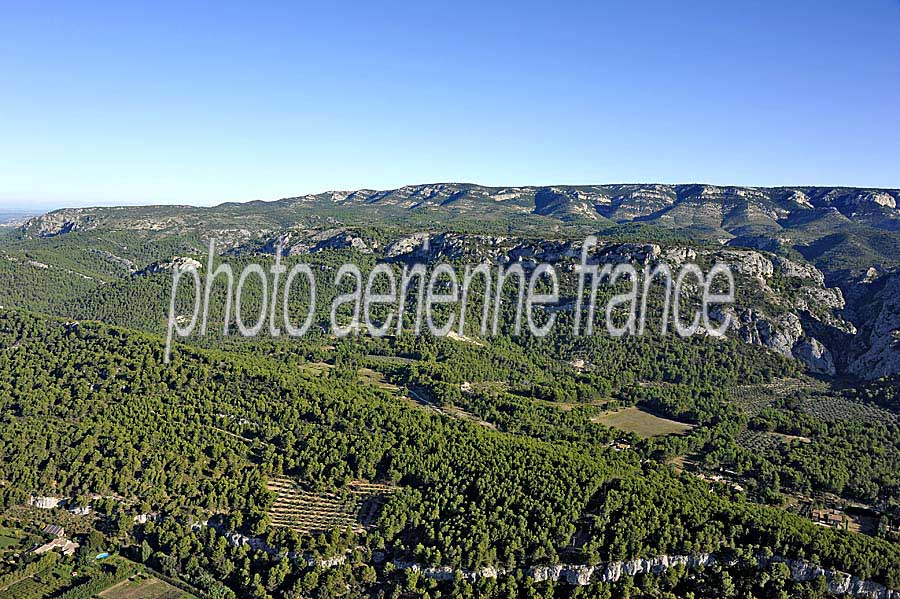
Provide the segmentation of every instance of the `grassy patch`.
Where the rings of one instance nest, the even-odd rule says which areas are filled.
[[[0,551],[13,547],[19,544],[20,540],[16,538],[0,534]]]
[[[363,367],[358,370],[358,375],[359,379],[362,383],[374,386],[392,392],[396,392],[400,389],[396,386],[386,381],[383,374],[370,368]]]
[[[655,416],[636,407],[629,407],[597,416],[591,419],[595,422],[611,427],[633,433],[643,438],[662,436],[674,434],[683,434],[693,429],[693,425],[683,423]]]

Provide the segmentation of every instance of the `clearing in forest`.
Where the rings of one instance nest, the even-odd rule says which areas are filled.
[[[693,429],[693,425],[679,422],[659,417],[635,407],[629,407],[595,416],[592,421],[611,427],[633,433],[643,438],[662,436],[674,434],[683,434]]]

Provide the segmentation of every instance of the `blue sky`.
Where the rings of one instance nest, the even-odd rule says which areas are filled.
[[[282,197],[329,189],[388,188],[417,182],[468,181],[495,185],[630,182],[703,182],[757,185],[824,184],[900,187],[900,0],[818,1],[786,2],[521,2],[507,5],[479,2],[263,3],[5,3],[0,31],[0,207],[135,203],[213,203]]]

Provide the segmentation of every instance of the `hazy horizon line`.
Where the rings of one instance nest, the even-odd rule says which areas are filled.
[[[205,202],[195,202],[180,200],[68,200],[53,201],[6,197],[0,192],[0,213],[33,214],[41,214],[64,209],[175,206],[198,208],[212,208],[228,204],[247,204],[255,202],[276,202],[288,199],[329,193],[350,192],[365,190],[376,192],[394,191],[408,187],[418,187],[432,185],[469,185],[487,188],[526,188],[573,187],[628,185],[653,185],[676,186],[701,185],[716,187],[753,188],[762,189],[797,188],[816,188],[857,189],[891,191],[900,191],[900,187],[835,184],[796,184],[756,185],[725,183],[715,183],[700,181],[687,182],[627,181],[596,183],[497,184],[487,184],[468,181],[432,181],[384,187],[331,188],[290,195],[281,195],[277,197]]]

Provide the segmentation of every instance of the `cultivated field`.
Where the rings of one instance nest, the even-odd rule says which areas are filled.
[[[827,385],[814,379],[798,378],[800,379],[781,379],[765,384],[742,385],[732,388],[730,393],[733,401],[749,415],[754,416],[780,399],[796,391],[817,392],[822,392],[827,389]]]
[[[193,596],[172,586],[167,583],[152,576],[139,575],[127,580],[116,584],[99,593],[99,596],[105,599],[181,599]]]
[[[683,434],[693,429],[692,425],[658,417],[635,407],[630,407],[610,412],[594,417],[592,421],[611,427],[630,432],[644,438],[662,436],[673,434]]]
[[[836,397],[813,397],[804,400],[801,404],[802,410],[826,421],[847,420],[870,422],[885,422],[898,419],[897,415],[876,405],[852,401]]]
[[[269,514],[271,525],[278,527],[286,527],[304,534],[322,532],[338,528],[350,528],[357,531],[361,531],[373,525],[387,497],[397,489],[389,485],[357,481],[350,483],[346,489],[339,493],[314,492],[303,489],[293,480],[286,478],[275,478],[268,483],[269,489],[276,493],[276,499]]]
[[[53,596],[72,584],[71,567],[64,564],[57,564],[37,572],[30,576],[24,576],[0,591],[0,599],[38,599]]]

